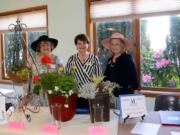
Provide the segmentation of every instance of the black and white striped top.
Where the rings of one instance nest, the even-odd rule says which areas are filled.
[[[83,86],[85,84],[91,82],[92,76],[95,75],[102,75],[102,71],[98,58],[92,54],[89,54],[88,57],[85,62],[83,62],[79,59],[78,54],[75,54],[71,56],[68,61],[66,67],[66,71],[70,73],[74,73],[73,74],[78,84],[78,86],[79,88]]]

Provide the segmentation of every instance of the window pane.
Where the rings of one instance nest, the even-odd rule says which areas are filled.
[[[15,63],[17,64],[18,62],[19,64],[23,62],[22,51],[23,53],[22,48],[22,42],[24,39],[22,38],[22,34],[16,35],[12,32],[5,32],[3,35],[4,40],[3,38],[4,44],[3,43],[4,51],[4,57],[3,55],[4,61],[3,60],[4,68],[3,66],[4,74],[4,78],[8,78],[7,71],[12,64],[14,64],[13,61],[13,60],[15,57],[15,55],[19,55],[16,57],[18,57],[21,59]],[[45,31],[37,31],[27,32],[27,41],[28,49],[29,49],[31,53],[35,53],[34,52],[31,48],[30,46],[32,42],[39,38],[39,36],[44,35],[42,34],[46,34],[48,33],[44,30]],[[19,50],[18,52],[20,53],[15,53],[14,49],[15,50]]]
[[[8,30],[10,28],[9,25],[10,24],[16,24],[17,19],[19,19],[21,22],[22,23],[26,24],[28,29],[32,28],[45,27],[43,28],[47,27],[47,17],[46,10],[39,10],[35,11],[27,12],[17,14],[2,16],[0,16],[0,31],[4,30]]]
[[[123,21],[104,22],[100,22],[96,23],[96,29],[97,27],[96,31],[97,35],[96,34],[97,40],[97,54],[101,63],[103,70],[104,72],[106,65],[106,63],[110,55],[108,50],[103,47],[103,43],[102,41],[107,38],[111,36],[111,34],[115,32],[119,32],[121,33],[130,40],[132,39],[132,22],[129,20],[125,20]]]
[[[20,64],[22,64],[23,60],[22,53],[22,34],[18,32],[19,33],[7,32],[3,34],[4,40],[3,39],[4,43],[4,55],[3,57],[4,61],[3,59],[4,69],[4,76],[6,79],[7,75],[7,73],[8,67],[9,69],[11,65]],[[18,59],[15,58],[20,58]]]
[[[152,17],[144,18],[140,19],[140,23],[141,53],[141,82],[142,86],[157,87],[165,87],[180,88],[180,32],[179,34],[180,28],[180,15],[175,15],[177,16],[168,16]]]

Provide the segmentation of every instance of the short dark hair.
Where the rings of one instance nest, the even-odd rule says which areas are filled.
[[[88,45],[90,42],[88,36],[84,34],[79,34],[75,37],[74,42],[77,46],[77,41],[79,40],[87,43]]]

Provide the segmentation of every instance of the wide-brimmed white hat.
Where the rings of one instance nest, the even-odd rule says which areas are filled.
[[[102,44],[104,48],[109,49],[110,49],[111,39],[119,39],[123,40],[123,41],[125,45],[126,49],[130,48],[130,43],[128,39],[124,37],[121,33],[116,32],[112,34],[110,38],[105,38],[107,39],[102,40]]]

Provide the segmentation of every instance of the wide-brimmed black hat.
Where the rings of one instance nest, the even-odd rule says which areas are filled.
[[[53,38],[49,38],[47,35],[43,35],[41,36],[35,41],[31,44],[31,48],[36,52],[37,51],[38,52],[41,50],[37,50],[37,48],[40,42],[43,41],[49,41],[53,44],[50,44],[54,47],[52,49],[56,48],[57,44],[58,44],[58,40]]]

